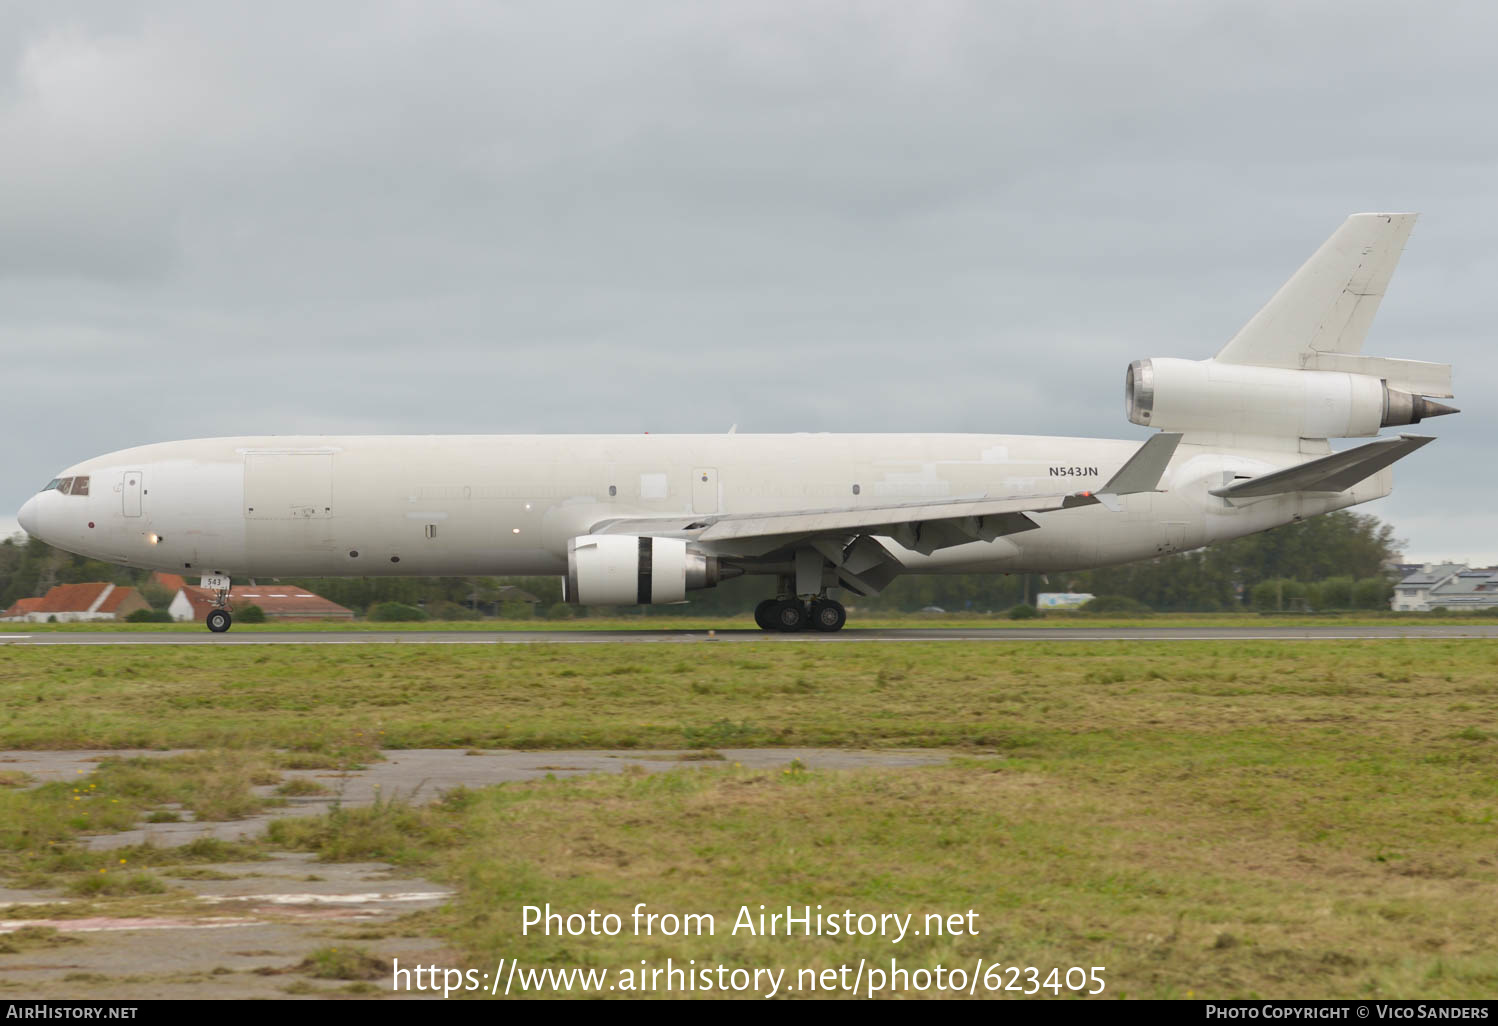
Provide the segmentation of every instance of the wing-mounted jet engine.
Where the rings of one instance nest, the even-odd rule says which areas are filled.
[[[675,603],[685,601],[687,592],[715,587],[724,575],[718,557],[695,548],[681,538],[640,535],[594,534],[571,539],[568,544],[567,569],[564,585],[564,600],[575,605],[621,605]],[[742,572],[729,567],[728,578]]]

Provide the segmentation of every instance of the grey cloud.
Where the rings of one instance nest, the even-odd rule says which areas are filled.
[[[1351,210],[1397,208],[1425,212],[1368,345],[1369,352],[1455,362],[1464,415],[1430,425],[1443,439],[1401,467],[1396,495],[1370,508],[1399,525],[1415,554],[1440,555],[1456,531],[1473,554],[1498,559],[1478,520],[1433,521],[1429,502],[1491,509],[1498,491],[1469,470],[1495,423],[1481,400],[1498,383],[1489,351],[1497,147],[1487,107],[1498,80],[1487,52],[1498,18],[1487,6],[1301,3],[1143,4],[262,4],[249,7],[99,0],[0,14],[0,315],[12,416],[27,444],[11,447],[0,480],[0,510],[11,510],[61,465],[110,448],[161,438],[257,431],[723,430],[959,430],[1124,435],[1120,377],[1130,358],[1213,353]]]

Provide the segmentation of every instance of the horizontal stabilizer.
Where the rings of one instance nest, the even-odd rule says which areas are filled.
[[[1241,480],[1210,491],[1212,495],[1231,499],[1259,497],[1294,492],[1338,492],[1346,490],[1435,439],[1429,436],[1401,435],[1382,438],[1346,451],[1334,453],[1293,467],[1256,477]]]

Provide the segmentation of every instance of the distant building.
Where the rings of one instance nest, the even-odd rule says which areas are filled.
[[[1077,608],[1095,597],[1090,593],[1067,593],[1039,593],[1036,597],[1036,608],[1041,609],[1054,609]]]
[[[149,603],[133,588],[105,582],[89,582],[56,585],[42,597],[20,600],[0,618],[10,622],[67,622],[123,620],[133,611],[150,608]]]
[[[235,585],[230,592],[230,608],[257,605],[269,619],[294,620],[347,620],[353,618],[353,611],[299,587],[278,585]],[[168,608],[174,620],[185,622],[204,620],[213,606],[213,594],[209,591],[192,585],[181,585]]]
[[[1427,611],[1440,607],[1453,611],[1498,608],[1498,568],[1472,569],[1460,564],[1427,564],[1397,582],[1390,607],[1396,611]]]
[[[44,599],[40,597],[19,598],[10,608],[0,615],[0,620],[16,622],[24,620],[27,613],[33,611]]]
[[[187,585],[183,575],[158,571],[151,574],[150,582],[164,588],[168,593],[174,594],[179,590]]]

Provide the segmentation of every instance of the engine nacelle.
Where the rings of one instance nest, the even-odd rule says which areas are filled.
[[[1373,436],[1380,427],[1418,423],[1423,418],[1457,411],[1431,399],[1390,388],[1381,378],[1355,373],[1277,368],[1156,357],[1131,363],[1126,376],[1126,410],[1130,422],[1170,431],[1209,431],[1248,435],[1314,438]]]
[[[568,566],[564,595],[566,602],[581,605],[625,605],[682,602],[688,591],[714,587],[721,577],[718,559],[690,547],[684,539],[625,535],[588,535],[571,539],[568,544]]]

